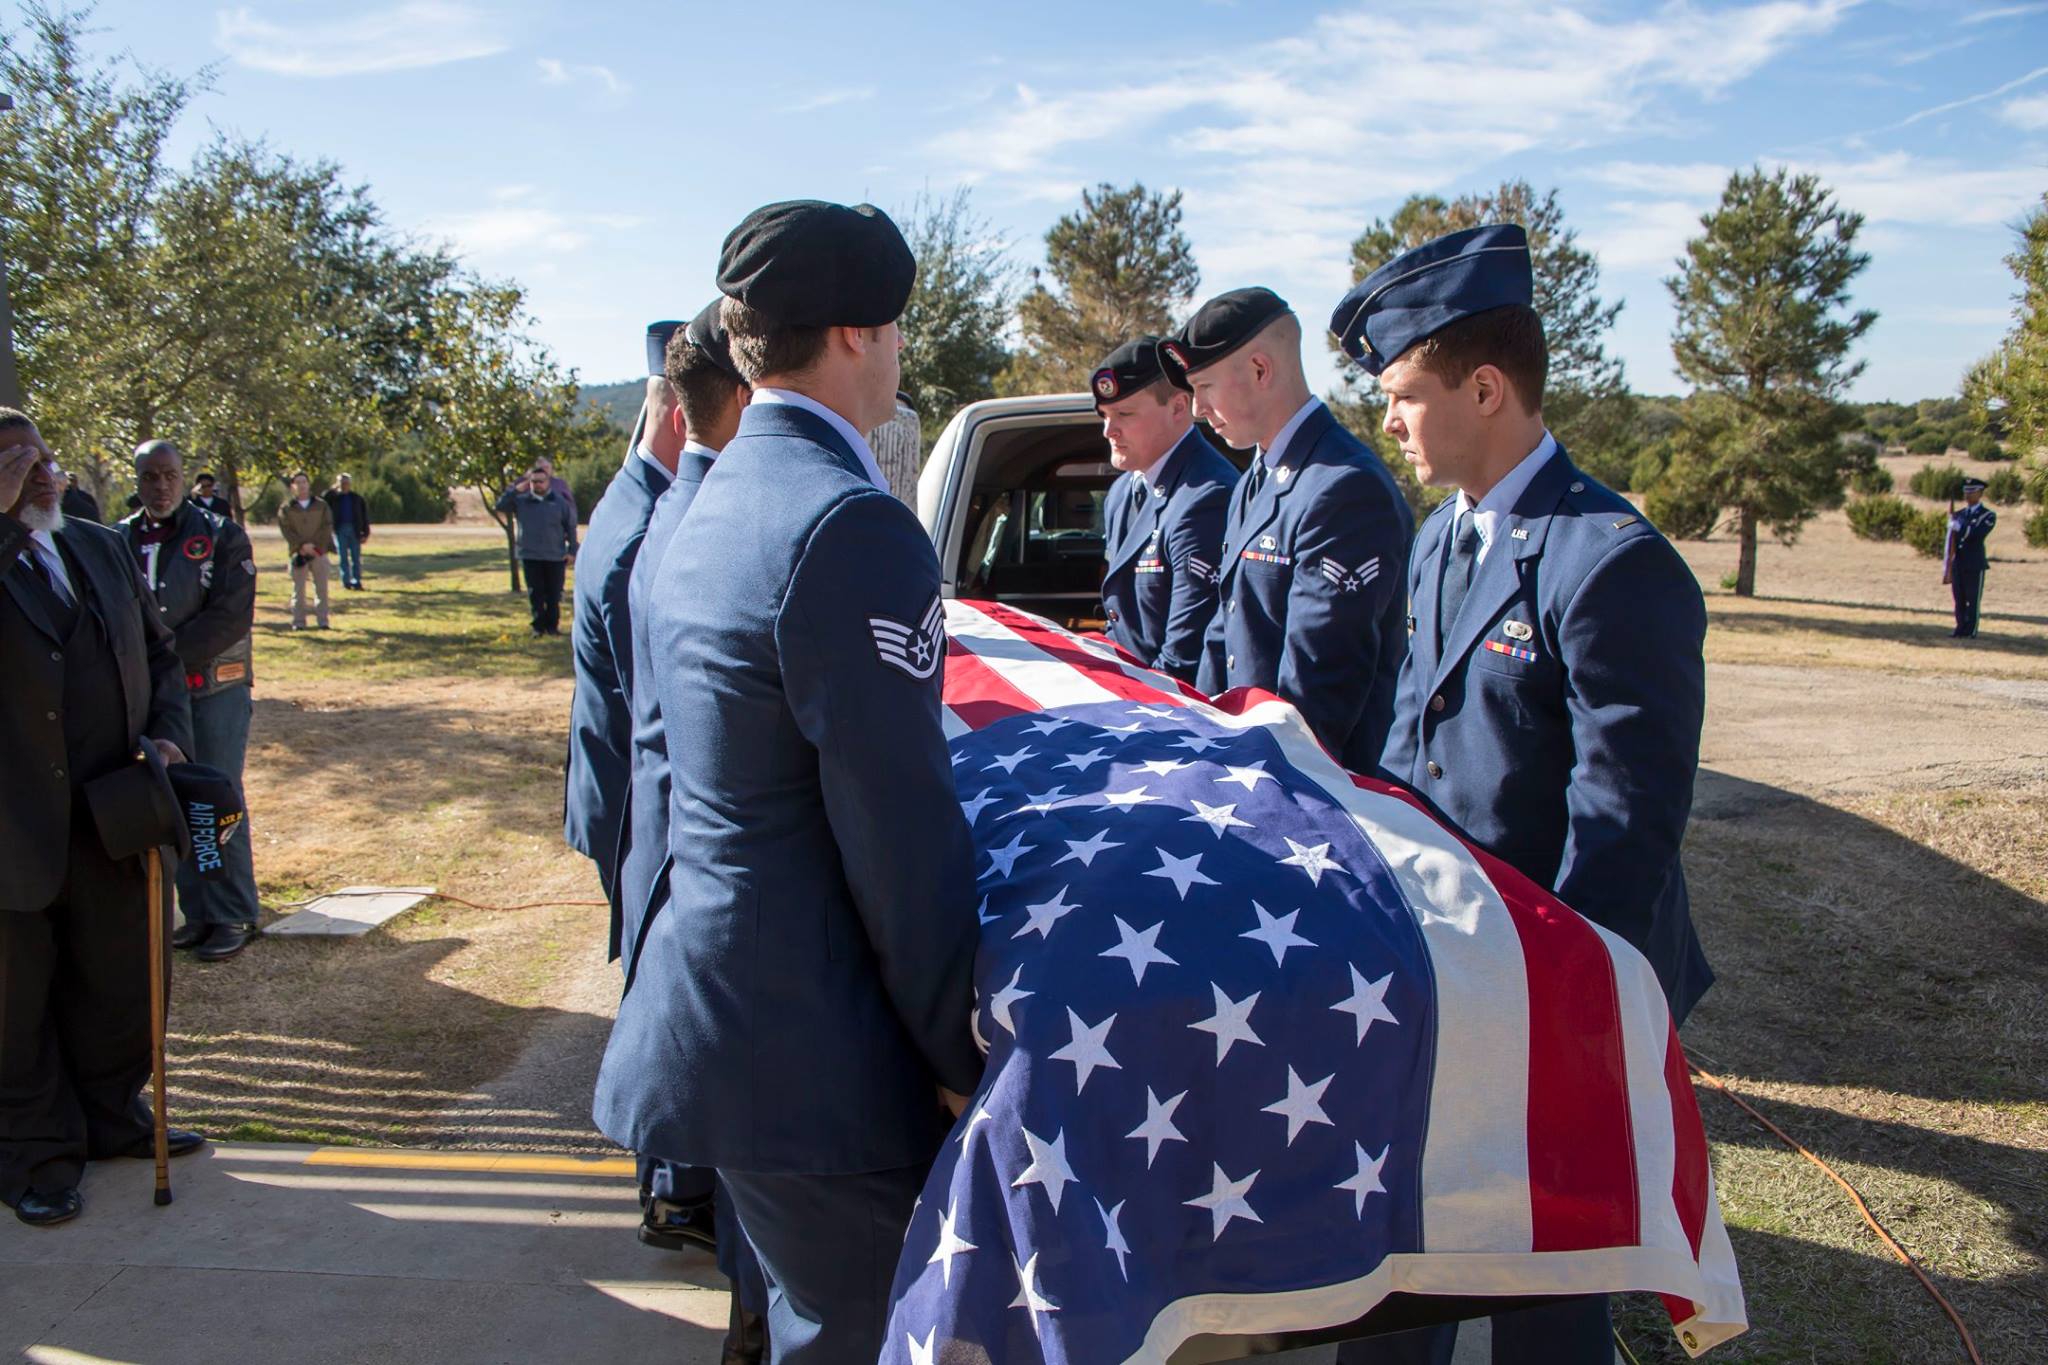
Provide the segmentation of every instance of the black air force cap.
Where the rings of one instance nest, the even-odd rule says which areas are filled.
[[[739,383],[744,381],[730,355],[729,337],[720,314],[720,299],[713,299],[688,323],[685,333],[687,343],[705,354],[723,372]]]
[[[1097,406],[1138,392],[1166,377],[1159,351],[1160,338],[1144,335],[1123,343],[1104,359],[1091,377],[1091,390]]]
[[[672,336],[685,325],[676,319],[649,323],[646,334],[646,352],[649,377],[662,377],[665,373],[666,348]]]
[[[775,203],[757,209],[727,236],[721,252],[717,282],[719,290],[779,325],[803,327],[880,327],[900,318],[917,274],[915,256],[891,218],[870,204],[851,206],[806,200]]]
[[[1166,377],[1179,388],[1190,389],[1189,375],[1230,355],[1278,318],[1292,311],[1287,303],[1269,288],[1251,287],[1225,292],[1205,302],[1176,334],[1160,343]]]

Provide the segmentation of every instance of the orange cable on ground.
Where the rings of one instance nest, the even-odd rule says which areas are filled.
[[[1786,1145],[1816,1166],[1847,1194],[1865,1222],[1893,1254],[1909,1269],[1954,1325],[1968,1358],[1975,1365],[1983,1365],[1982,1359],[1960,1314],[1907,1251],[1897,1242],[1872,1214],[1860,1193],[1825,1161],[1794,1139],[1712,1073],[1706,1071],[1688,1057],[1688,1064],[1694,1074],[1715,1088]]]

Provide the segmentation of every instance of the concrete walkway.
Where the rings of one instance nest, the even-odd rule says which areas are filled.
[[[648,1250],[632,1234],[639,1218],[630,1160],[224,1143],[172,1163],[174,1204],[153,1207],[150,1162],[97,1162],[86,1173],[86,1216],[62,1227],[40,1231],[0,1218],[0,1357],[53,1365],[121,1362],[136,1365],[407,1365],[505,1365],[510,1362],[716,1362],[729,1310],[723,1281],[708,1256]]]

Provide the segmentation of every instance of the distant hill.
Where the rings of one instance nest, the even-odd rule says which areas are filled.
[[[645,395],[646,382],[644,378],[608,384],[582,385],[578,392],[582,403],[603,412],[615,426],[625,433],[632,433]]]

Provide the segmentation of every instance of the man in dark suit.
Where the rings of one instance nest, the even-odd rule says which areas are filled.
[[[1119,346],[1091,376],[1091,388],[1114,466],[1123,472],[1106,498],[1106,567],[1102,593],[1110,630],[1116,642],[1140,661],[1187,683],[1195,683],[1205,631],[1215,610],[1217,570],[1228,503],[1239,474],[1195,429],[1188,395],[1166,379],[1156,337],[1144,336]]]
[[[896,1259],[920,1185],[947,1127],[940,1091],[971,1092],[982,1066],[969,1030],[976,937],[973,848],[952,780],[939,703],[945,642],[938,559],[911,511],[891,495],[861,433],[889,419],[899,378],[900,317],[917,267],[899,231],[879,210],[806,201],[758,209],[725,240],[718,277],[733,357],[754,388],[735,438],[712,466],[658,569],[648,631],[671,768],[669,900],[643,924],[597,1091],[598,1126],[622,1144],[716,1167],[769,1280],[771,1359],[808,1365],[868,1365],[879,1356]]]
[[[182,665],[120,535],[95,524],[66,522],[59,508],[63,478],[31,421],[17,410],[0,408],[0,648],[10,675],[0,698],[0,752],[8,755],[0,835],[0,1195],[28,1225],[66,1222],[83,1210],[78,1188],[87,1159],[151,1155],[151,1120],[139,1097],[150,1070],[147,919],[166,907],[149,905],[141,860],[114,860],[105,852],[85,798],[87,786],[132,764],[140,744],[152,744],[167,763],[181,761],[193,742]],[[173,1133],[174,1154],[198,1147],[198,1134]]]
[[[1672,546],[1625,501],[1577,469],[1546,428],[1541,409],[1548,359],[1524,230],[1501,224],[1451,234],[1401,255],[1359,284],[1339,305],[1330,324],[1344,350],[1377,377],[1388,404],[1383,426],[1427,485],[1457,490],[1423,524],[1406,579],[1412,636],[1383,770],[1428,800],[1468,837],[1644,953],[1680,1022],[1713,979],[1693,930],[1679,852],[1692,798],[1704,701],[1704,604],[1695,578]],[[1494,1317],[1493,1361],[1607,1364],[1614,1356],[1605,1295]],[[1455,1327],[1347,1347],[1345,1361],[1449,1360]]]
[[[1352,770],[1372,771],[1392,716],[1394,686],[1406,648],[1399,589],[1413,531],[1413,516],[1384,465],[1309,392],[1301,365],[1301,326],[1289,306],[1269,289],[1234,290],[1208,301],[1162,349],[1170,380],[1193,393],[1194,414],[1236,448],[1258,450],[1232,497],[1220,565],[1219,609],[1210,621],[1197,686],[1211,695],[1246,686],[1273,691],[1296,707],[1326,750]]]

